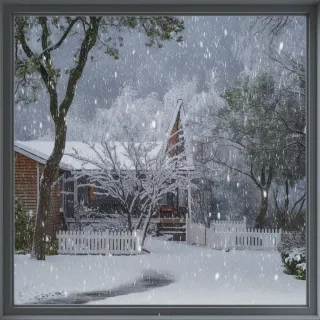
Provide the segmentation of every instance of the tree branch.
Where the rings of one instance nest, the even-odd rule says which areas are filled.
[[[306,191],[301,198],[296,201],[292,208],[290,213],[292,214],[294,211],[294,210],[298,204],[300,202],[304,200],[306,195]]]
[[[304,136],[304,138],[306,134],[303,131],[290,128],[289,126],[283,117],[277,112],[275,113],[277,113],[279,117],[285,125],[288,131],[293,132],[291,133],[296,133]]]
[[[77,21],[82,20],[81,17],[76,17],[78,18],[73,19],[64,33],[58,42],[54,45],[50,47],[45,46],[44,48],[43,46],[43,51],[40,55],[39,57],[42,58],[42,56],[45,56],[49,54],[54,50],[60,47],[70,32],[74,25]],[[46,17],[45,18],[46,20]]]
[[[46,69],[43,65],[40,60],[32,51],[28,45],[25,36],[24,29],[26,24],[25,20],[20,19],[16,17],[17,33],[16,35],[19,40],[24,51],[27,56],[37,67],[50,96],[50,111],[54,121],[56,120],[57,116],[57,94],[55,88],[54,81]],[[46,26],[43,30],[42,38],[42,42],[45,43],[47,37],[46,32]]]
[[[90,26],[86,32],[85,37],[81,45],[79,57],[77,65],[71,70],[67,85],[65,97],[60,106],[60,110],[59,111],[60,117],[65,117],[69,109],[74,97],[76,85],[82,74],[90,51],[96,43],[98,34],[99,26],[100,20],[101,22],[102,17],[90,17]]]

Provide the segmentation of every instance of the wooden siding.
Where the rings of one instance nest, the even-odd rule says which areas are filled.
[[[179,127],[180,111],[177,116],[176,120],[170,133],[170,135],[168,143],[168,147],[169,155],[172,157],[176,155],[177,155],[177,147],[179,135],[178,131],[179,129]]]
[[[37,165],[39,165],[39,178],[40,178],[44,168],[44,165],[28,157],[17,152],[15,152],[15,196],[25,207],[28,211],[32,211],[36,215],[37,207]],[[62,227],[62,219],[60,211],[62,204],[62,197],[60,192],[61,188],[60,182],[58,183],[52,188],[51,199],[51,213],[48,218],[47,225],[47,230],[48,234],[54,233]]]
[[[95,201],[95,190],[93,186],[90,186],[89,189],[89,202],[92,203]]]

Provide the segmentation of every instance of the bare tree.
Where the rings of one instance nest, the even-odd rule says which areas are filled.
[[[249,25],[249,30],[251,35],[254,36],[261,35],[267,38],[271,44],[285,29],[288,26],[294,21],[294,16],[275,15],[277,16],[259,16],[252,20]]]
[[[155,213],[159,202],[162,197],[168,193],[172,193],[181,188],[186,189],[192,185],[192,176],[186,163],[184,153],[173,156],[170,155],[170,150],[167,151],[161,150],[158,156],[149,163],[146,169],[144,178],[142,180],[143,191],[142,199],[147,205],[147,215],[142,210],[139,220],[141,220],[145,215],[145,220],[142,229],[143,233],[142,246],[144,243],[147,230],[153,213]]]
[[[74,172],[74,179],[84,178],[88,181],[78,186],[94,186],[96,190],[95,194],[99,196],[108,196],[115,199],[120,203],[122,210],[127,216],[128,229],[132,231],[132,220],[133,212],[138,209],[143,210],[145,205],[141,202],[142,192],[142,177],[144,176],[145,166],[144,161],[147,161],[154,150],[160,150],[157,144],[148,142],[140,143],[132,140],[123,142],[107,140],[102,139],[99,143],[86,142],[88,149],[92,150],[94,156],[90,158],[85,154],[81,154],[76,148],[74,154],[70,154],[77,159],[83,161],[83,170]],[[93,165],[94,169],[86,169],[87,164]]]
[[[126,142],[116,142],[109,139],[104,139],[97,143],[87,142],[88,148],[93,152],[93,156],[89,156],[76,150],[70,155],[83,162],[83,169],[79,171],[75,172],[75,178],[85,177],[88,181],[80,186],[90,185],[96,187],[96,195],[109,196],[118,200],[127,216],[128,226],[128,230],[137,229],[142,229],[143,233],[142,245],[143,245],[152,215],[156,212],[158,203],[164,195],[170,192],[175,192],[177,188],[186,188],[191,181],[186,164],[184,154],[172,157],[165,149],[165,144],[161,144],[152,142],[139,142],[127,131]],[[139,212],[139,216],[136,225],[132,227],[132,217],[134,209]],[[90,163],[91,168],[87,168]]]

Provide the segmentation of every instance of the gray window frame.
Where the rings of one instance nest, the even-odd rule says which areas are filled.
[[[313,0],[210,0],[173,0],[169,1],[153,0],[136,0],[134,5],[131,0],[96,0],[92,1],[78,0],[30,0],[26,2],[19,0],[4,0],[7,4],[1,5],[2,23],[0,45],[3,49],[0,56],[2,76],[0,86],[1,101],[0,126],[0,148],[1,152],[0,181],[0,205],[1,210],[0,227],[0,319],[67,319],[196,319],[320,319],[319,312],[319,285],[317,275],[319,237],[317,232],[320,219],[317,219],[317,187],[319,179],[317,169],[317,136],[320,132],[320,128],[317,128],[317,102],[317,93],[320,89],[317,79],[320,75],[320,64],[316,64],[320,57],[320,23],[317,19],[320,15],[320,8],[317,1]],[[308,15],[307,94],[307,144],[308,148],[307,171],[308,192],[307,197],[308,213],[307,217],[308,233],[307,241],[308,251],[307,306],[162,306],[50,306],[13,306],[13,206],[14,202],[13,187],[13,139],[13,100],[10,92],[13,92],[13,62],[13,27],[12,20],[13,14],[25,14],[76,13],[108,14],[156,14],[203,15],[253,15],[264,14],[277,15],[281,14]]]

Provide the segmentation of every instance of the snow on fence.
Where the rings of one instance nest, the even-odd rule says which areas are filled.
[[[210,223],[210,228],[212,228],[216,231],[247,231],[246,220],[241,221],[223,220],[215,220]]]
[[[60,231],[57,233],[57,237],[59,245],[58,252],[60,254],[109,254],[137,254],[141,253],[141,244],[142,236],[141,231],[127,232],[110,232],[107,230],[104,232],[95,232],[73,231]]]
[[[214,227],[206,228],[204,225],[187,222],[187,244],[194,244],[211,247],[217,249],[239,249],[262,250],[276,250],[281,240],[281,230],[269,229],[240,228],[234,227],[230,228],[230,230],[225,230],[225,228]]]

